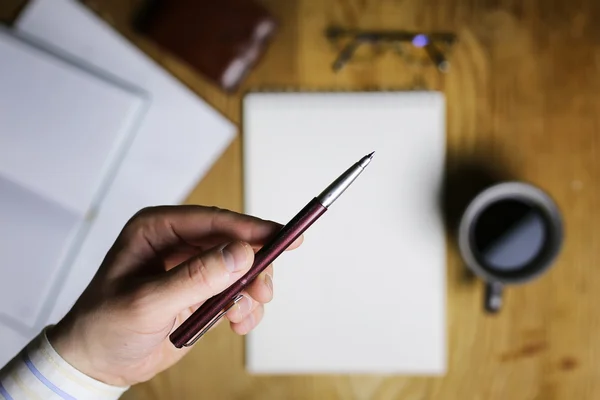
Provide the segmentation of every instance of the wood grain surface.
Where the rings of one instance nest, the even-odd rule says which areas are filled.
[[[141,1],[99,0],[87,4],[233,122],[239,123],[242,91],[263,88],[364,90],[409,88],[416,80],[415,70],[408,67],[395,55],[385,55],[371,63],[354,64],[335,75],[329,67],[336,54],[323,36],[323,29],[334,23],[349,27],[456,31],[459,40],[451,55],[452,70],[445,78],[428,68],[421,75],[428,88],[443,90],[447,97],[448,176],[455,180],[448,188],[449,197],[463,195],[462,185],[472,182],[458,171],[465,169],[488,170],[506,177],[529,181],[550,192],[563,212],[567,238],[558,262],[550,272],[528,285],[509,288],[502,314],[492,317],[482,314],[482,285],[467,277],[450,238],[449,242],[447,290],[448,373],[443,377],[377,376],[251,376],[244,371],[244,339],[231,333],[225,323],[201,341],[179,365],[128,391],[124,399],[404,399],[515,400],[600,399],[600,225],[600,138],[600,3],[596,0],[261,0],[282,23],[282,28],[259,67],[255,69],[238,95],[226,96],[190,68],[133,33],[129,27],[130,17]],[[242,210],[241,135],[189,196],[188,202]],[[10,22],[23,0],[1,0],[1,18]]]

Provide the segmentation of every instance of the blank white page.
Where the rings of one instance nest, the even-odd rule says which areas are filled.
[[[85,215],[92,205],[106,174],[113,165],[126,140],[133,131],[145,104],[143,97],[92,74],[88,71],[25,42],[4,29],[0,29],[0,125],[0,174],[78,214]]]
[[[65,255],[69,250],[72,241],[83,218],[62,206],[0,176],[0,191],[1,195],[0,210],[0,277],[0,325],[9,317],[17,324],[32,328],[43,303],[54,301],[46,296]]]
[[[344,171],[364,155],[376,150],[374,160],[355,182],[305,234],[305,241],[300,249],[284,254],[276,261],[274,279],[275,299],[267,305],[264,321],[247,339],[247,367],[250,372],[275,374],[312,373],[373,373],[442,374],[446,367],[445,316],[445,236],[439,208],[445,153],[445,102],[442,94],[431,92],[403,92],[399,93],[257,93],[246,96],[243,108],[244,126],[245,212],[285,223]]]
[[[86,225],[91,220],[103,192],[136,130],[139,121],[146,107],[146,99],[141,91],[111,80],[104,75],[72,63],[24,40],[3,27],[0,32],[0,147],[0,330],[7,326],[20,328],[22,332],[39,331],[38,320],[44,309],[53,306],[63,281],[59,275],[70,270],[69,255],[77,252]]]

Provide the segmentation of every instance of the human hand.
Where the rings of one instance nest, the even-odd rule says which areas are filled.
[[[60,355],[73,366],[92,378],[116,386],[128,386],[151,379],[155,375],[173,365],[186,354],[189,348],[176,349],[167,337],[206,300],[224,290],[244,275],[252,265],[255,251],[282,227],[278,224],[229,211],[197,206],[178,206],[149,208],[141,211],[128,222],[107,255],[92,281],[67,315],[48,332],[49,341]],[[243,335],[252,330],[263,318],[263,304],[269,302],[273,295],[272,279],[273,269],[270,265],[243,293],[244,297],[226,315],[233,331]],[[289,249],[297,247],[301,244],[301,237]]]

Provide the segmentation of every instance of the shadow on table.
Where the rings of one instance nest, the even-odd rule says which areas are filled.
[[[515,174],[510,171],[504,157],[497,150],[490,147],[484,147],[475,153],[462,155],[459,151],[453,154],[450,150],[445,180],[445,186],[442,192],[441,210],[447,233],[452,245],[458,250],[458,230],[461,218],[469,203],[483,190],[498,183],[505,181],[515,180]],[[471,282],[475,276],[465,267],[464,274],[461,274],[461,281]]]

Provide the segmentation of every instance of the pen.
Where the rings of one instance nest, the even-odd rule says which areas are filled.
[[[241,292],[264,270],[316,221],[354,181],[364,170],[373,158],[374,151],[361,159],[342,174],[319,195],[311,201],[278,232],[276,236],[256,253],[252,267],[245,275],[225,290],[209,299],[204,303],[169,336],[170,340],[176,348],[187,347],[191,346],[224,316],[228,310],[236,304],[242,297]]]

